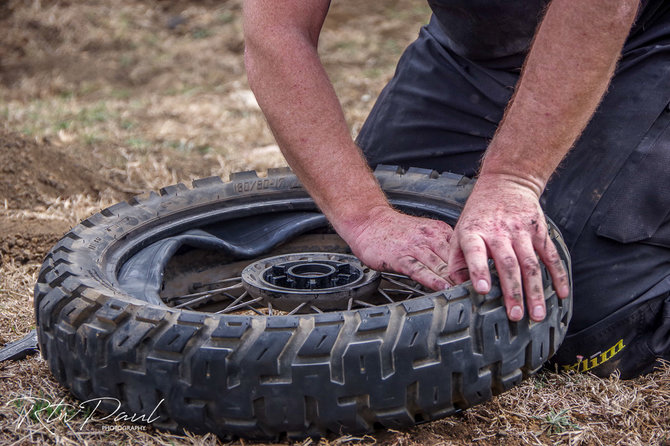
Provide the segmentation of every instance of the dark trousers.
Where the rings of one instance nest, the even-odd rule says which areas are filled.
[[[655,18],[628,38],[621,60],[607,94],[581,137],[548,184],[541,201],[546,213],[560,228],[571,252],[574,283],[574,312],[567,337],[554,359],[559,368],[594,372],[603,376],[619,369],[623,377],[631,377],[652,370],[658,358],[670,359],[670,148],[670,11]],[[359,135],[358,142],[372,166],[382,164],[421,167],[473,176],[477,171],[480,159],[494,133],[518,79],[524,55],[489,61],[470,61],[449,50],[439,26],[433,18],[403,55],[393,78],[382,92]]]

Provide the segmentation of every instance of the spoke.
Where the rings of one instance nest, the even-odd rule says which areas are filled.
[[[237,310],[237,309],[245,307],[248,307],[254,311],[258,314],[262,314],[260,312],[251,306],[251,304],[261,301],[264,298],[260,297],[257,297],[259,298],[252,299],[251,301],[245,302],[240,303],[234,306],[230,306],[216,313],[217,314],[226,313]]]
[[[395,280],[389,277],[385,277],[386,280],[396,285],[401,287],[423,295],[429,294],[421,290],[411,287],[411,286],[397,280]]]
[[[258,315],[264,316],[264,314],[255,308],[251,305],[249,304],[252,302],[246,302],[245,305],[248,309],[252,311]]]
[[[216,281],[207,283],[194,283],[192,286],[193,290],[194,289],[202,288],[206,286],[219,285],[236,281],[241,281],[241,276],[236,276],[238,277],[233,277]]]
[[[224,309],[219,311],[216,313],[214,314],[217,314],[225,312],[229,308],[237,304],[243,300],[248,294],[248,292],[246,291],[243,293],[225,308]]]
[[[368,303],[369,302],[366,302],[362,301],[358,300],[353,301],[359,305],[367,307],[375,307],[376,305]]]
[[[178,300],[192,298],[197,298],[202,296],[223,293],[227,291],[238,289],[243,287],[243,283],[240,283],[235,285],[206,291],[193,293],[181,296],[176,296],[168,297],[163,299],[169,302],[174,300]]]
[[[394,303],[395,302],[383,289],[379,288],[378,290],[380,294],[386,298],[390,303]]]
[[[270,302],[268,302],[268,316],[272,316],[273,315],[272,308],[272,303]]]
[[[212,296],[212,294],[208,294],[192,300],[174,306],[173,308],[179,309],[180,308],[189,307],[190,310],[190,306],[201,302],[209,300]]]
[[[306,305],[306,302],[303,302],[295,308],[290,312],[289,311],[288,315],[292,315],[297,313],[300,309]]]
[[[221,295],[226,297],[232,300],[236,300],[236,297],[226,292],[216,293],[207,294],[203,296],[196,298],[190,301],[184,302],[174,306],[174,308],[182,308],[187,307],[190,309],[191,306],[198,303],[205,302],[209,301],[213,296]],[[217,301],[219,300],[221,299],[217,299]]]
[[[353,298],[350,298],[348,301],[347,307],[347,311],[350,311],[352,309],[353,303]]]
[[[238,299],[237,298],[237,297],[229,293],[223,292],[225,293],[221,293],[225,296],[232,300]]]
[[[386,272],[381,273],[381,274],[383,278],[390,277],[394,277],[400,279],[409,279],[409,277],[405,275],[394,273]]]
[[[411,294],[415,294],[413,293],[417,291],[415,290],[398,289],[392,288],[384,288],[383,291],[395,293]],[[381,288],[380,291],[382,290]]]
[[[324,312],[317,307],[313,305],[310,305],[310,308],[316,312],[317,313],[323,314],[322,313]]]

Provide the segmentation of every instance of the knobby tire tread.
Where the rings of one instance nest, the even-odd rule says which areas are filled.
[[[396,304],[341,312],[293,316],[267,317],[209,314],[149,305],[123,294],[104,273],[98,256],[110,245],[123,242],[131,232],[187,209],[221,201],[235,203],[260,200],[290,193],[306,196],[295,177],[286,169],[272,169],[264,179],[251,172],[236,173],[227,184],[216,176],[194,181],[192,189],[181,183],[106,209],[82,222],[65,235],[45,258],[34,292],[40,349],[54,376],[80,400],[108,397],[120,399],[125,413],[145,414],[157,406],[160,419],[153,425],[174,431],[213,432],[222,437],[276,439],[285,436],[296,439],[342,433],[363,434],[380,427],[401,428],[441,418],[480,403],[511,388],[540,367],[553,354],[565,334],[571,301],[558,301],[549,282],[546,287],[547,317],[543,323],[509,323],[496,283],[488,296],[481,296],[465,285]],[[383,165],[375,173],[386,192],[428,201],[441,201],[446,193],[453,206],[462,206],[472,185],[466,177],[420,169],[403,170]],[[246,184],[264,186],[270,184],[266,189],[245,191]],[[115,403],[104,403],[104,410],[115,411]]]

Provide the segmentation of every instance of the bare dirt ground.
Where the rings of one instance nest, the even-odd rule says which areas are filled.
[[[0,3],[0,277],[0,345],[20,338],[33,327],[32,290],[42,257],[63,233],[88,215],[139,192],[208,175],[226,176],[233,171],[285,165],[244,78],[240,0],[87,2],[10,0]],[[321,440],[321,444],[465,445],[576,444],[670,445],[670,364],[637,380],[599,379],[589,375],[543,373],[492,401],[449,418],[404,431],[385,431],[364,438],[342,437]],[[389,0],[382,2],[334,1],[320,44],[323,60],[344,105],[353,135],[357,132],[379,91],[390,77],[398,57],[430,14],[422,0]],[[32,418],[19,417],[25,406],[15,398],[36,397],[77,404],[51,375],[43,361],[36,357],[0,365],[0,444],[221,444],[214,436],[176,435],[155,431],[109,430],[110,423],[97,422],[80,429],[81,419],[42,425]]]

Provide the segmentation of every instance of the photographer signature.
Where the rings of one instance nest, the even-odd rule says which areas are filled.
[[[56,422],[63,422],[70,425],[84,417],[79,426],[80,431],[90,422],[122,422],[143,423],[150,424],[161,418],[157,413],[164,400],[160,400],[150,413],[132,413],[121,410],[122,404],[117,398],[105,397],[90,399],[76,405],[65,402],[63,398],[56,403],[44,398],[28,396],[15,398],[5,404],[20,407],[19,416],[16,422],[17,428],[26,423],[31,419],[38,422],[45,427]],[[104,416],[100,406],[104,403],[111,403],[117,407],[112,411],[106,410]]]

